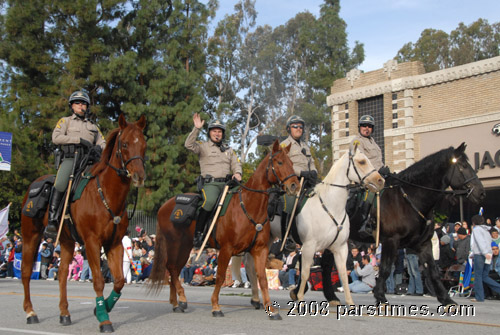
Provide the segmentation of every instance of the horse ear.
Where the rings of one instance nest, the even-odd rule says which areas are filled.
[[[455,157],[459,157],[459,156],[463,155],[464,151],[465,153],[466,146],[465,142],[461,142],[463,143],[456,149],[455,149],[454,153]]]
[[[276,139],[273,144],[272,152],[274,153],[280,150],[280,147],[278,139]]]
[[[120,115],[118,120],[119,122],[120,129],[122,129],[122,130],[126,128],[128,124],[123,113],[121,114]]]
[[[145,130],[144,129],[146,125],[146,119],[144,113],[136,123],[136,124],[141,130]]]

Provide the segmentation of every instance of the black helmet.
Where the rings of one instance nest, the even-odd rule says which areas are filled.
[[[208,125],[208,131],[210,132],[211,129],[217,128],[221,129],[223,133],[222,139],[223,141],[225,137],[225,133],[226,127],[220,120],[217,119],[213,121]]]
[[[225,125],[220,122],[220,120],[217,120],[217,119],[213,121],[208,125],[208,129],[209,131],[214,128],[220,128],[224,133],[226,129]]]
[[[290,125],[293,124],[297,123],[301,123],[304,128],[305,126],[305,122],[301,117],[296,115],[292,115],[287,121],[286,125],[286,129],[289,134],[290,132]]]
[[[76,101],[83,101],[87,103],[87,105],[90,105],[90,99],[88,95],[83,91],[79,90],[72,93],[69,98],[69,105],[71,108],[72,103]]]
[[[370,115],[364,115],[359,118],[358,126],[361,126],[363,124],[367,124],[372,126],[373,127],[375,126],[375,122],[373,117]]]

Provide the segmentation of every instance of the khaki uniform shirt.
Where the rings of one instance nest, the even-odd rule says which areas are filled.
[[[195,127],[194,128],[185,141],[185,147],[199,156],[199,162],[202,176],[206,177],[210,175],[215,178],[224,178],[229,174],[234,174],[238,173],[242,176],[242,168],[241,163],[232,149],[230,148],[224,152],[221,152],[220,147],[211,141],[203,142],[195,141],[201,130]]]
[[[368,137],[368,138],[358,134],[351,143],[351,149],[352,149],[355,141],[359,142],[358,148],[365,154],[372,164],[374,168],[378,171],[384,164],[382,160],[382,153],[380,148],[372,137]]]
[[[99,145],[104,150],[106,142],[102,134],[96,125],[90,121],[80,118],[74,114],[68,117],[61,118],[58,122],[52,134],[52,141],[55,145],[74,144],[80,144],[80,138],[82,138],[94,145]]]
[[[306,143],[302,140],[299,142],[294,139],[290,134],[288,138],[281,142],[281,146],[285,147],[291,144],[290,150],[288,155],[293,164],[294,173],[298,176],[300,176],[301,171],[317,171],[315,167],[314,162],[312,159],[310,150]],[[301,151],[305,148],[305,154]]]

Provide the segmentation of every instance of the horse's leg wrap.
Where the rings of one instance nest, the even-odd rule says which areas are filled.
[[[99,322],[109,321],[109,317],[108,313],[106,309],[106,304],[103,296],[96,298],[96,316]]]
[[[105,304],[106,310],[108,313],[112,310],[114,306],[121,296],[121,293],[119,294],[112,290],[110,295],[109,297],[105,299]]]

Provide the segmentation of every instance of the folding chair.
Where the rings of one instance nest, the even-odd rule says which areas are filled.
[[[474,276],[473,275],[473,270],[470,259],[467,260],[464,270],[460,272],[459,282],[457,286],[452,286],[449,290],[450,297],[457,295],[461,297],[470,297],[473,289]]]

